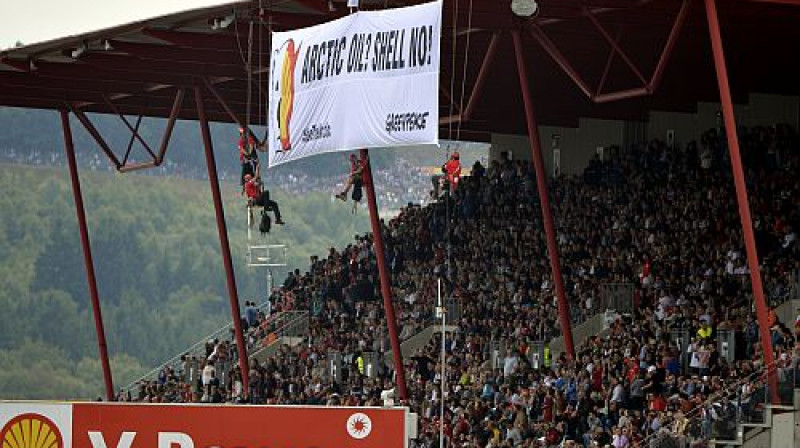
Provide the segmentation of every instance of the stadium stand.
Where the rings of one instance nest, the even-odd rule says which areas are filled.
[[[442,335],[434,332],[406,361],[410,406],[421,415],[422,426],[416,447],[438,446],[440,420],[444,418],[444,435],[452,447],[634,447],[704,446],[710,439],[737,440],[740,424],[765,424],[771,411],[765,386],[766,366],[762,365],[748,275],[725,144],[718,129],[712,129],[684,148],[671,148],[657,140],[616,151],[606,160],[593,160],[582,176],[551,179],[550,186],[566,285],[575,325],[602,316],[602,331],[586,338],[573,361],[559,351],[548,354],[560,332],[532,170],[527,161],[492,162],[483,176],[465,177],[452,197],[445,197],[426,207],[410,205],[383,227],[402,339],[408,341],[433,324],[438,277],[457,312],[457,330],[445,332],[446,361],[443,367],[438,354]],[[384,405],[391,401],[392,367],[382,361],[389,349],[370,236],[362,236],[342,250],[331,249],[326,257],[316,259],[306,274],[294,273],[271,296],[271,316],[261,314],[252,343],[271,335],[274,347],[269,358],[251,363],[249,403],[283,404]],[[800,255],[795,230],[800,224],[800,145],[795,130],[785,125],[742,129],[740,134],[768,302],[773,310],[772,344],[777,356],[781,402],[792,403],[800,377],[800,317],[796,317]],[[118,398],[152,402],[181,401],[242,402],[241,374],[234,362],[220,372],[219,356],[227,363],[236,355],[230,343],[219,341],[206,345],[197,365],[166,366]],[[309,328],[300,344],[282,343],[267,326],[288,310],[309,310]]]

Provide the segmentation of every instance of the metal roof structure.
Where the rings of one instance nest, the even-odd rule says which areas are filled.
[[[464,138],[485,139],[489,132],[525,133],[522,102],[517,84],[512,40],[507,31],[521,28],[532,92],[541,124],[576,126],[578,117],[641,119],[649,109],[691,111],[698,101],[718,99],[702,1],[693,0],[540,0],[540,13],[532,19],[520,19],[512,14],[509,0],[445,1],[442,47],[441,88],[442,126],[460,121]],[[183,12],[0,52],[0,105],[47,109],[68,108],[87,112],[168,117],[177,106],[179,119],[196,119],[196,109],[187,104],[180,108],[177,92],[203,83],[222,101],[209,102],[207,110],[210,121],[241,122],[247,114],[247,68],[249,25],[254,23],[251,123],[263,123],[265,118],[255,105],[267,102],[257,80],[265,78],[269,61],[269,30],[290,29],[328,21],[348,13],[345,0],[251,0]],[[800,94],[800,66],[796,63],[800,50],[800,0],[724,0],[719,6],[723,35],[728,52],[734,100],[744,99],[749,92]],[[362,8],[373,9],[421,3],[417,0],[362,0]]]

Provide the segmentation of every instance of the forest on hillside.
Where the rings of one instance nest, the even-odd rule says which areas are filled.
[[[83,170],[82,183],[110,353],[117,386],[130,381],[230,321],[227,293],[208,181],[100,173]],[[102,394],[102,380],[74,207],[67,169],[0,164],[0,310],[0,398],[90,399]],[[324,253],[331,246],[341,247],[369,228],[365,211],[352,215],[349,207],[325,194],[293,195],[278,191],[272,194],[280,204],[287,225],[273,230],[268,242],[289,245],[289,268],[306,269],[309,255]],[[266,271],[245,266],[246,216],[238,184],[223,184],[223,198],[241,302],[266,300]],[[286,272],[274,272],[279,281]]]

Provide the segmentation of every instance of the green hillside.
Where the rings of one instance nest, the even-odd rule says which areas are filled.
[[[94,173],[84,169],[82,183],[110,352],[117,385],[122,385],[230,320],[213,207],[208,182],[145,176]],[[38,168],[0,165],[0,310],[0,398],[86,398],[102,394],[102,383],[75,213],[66,168]],[[340,247],[352,239],[353,234],[369,230],[366,212],[353,216],[348,205],[333,202],[329,194],[312,194],[300,197],[274,192],[288,225],[274,230],[269,242],[289,245],[290,268],[306,269],[310,255],[322,253],[332,246]],[[223,196],[241,300],[266,300],[265,271],[244,266],[246,216],[238,186],[224,185]],[[286,272],[275,272],[276,279],[282,279]]]

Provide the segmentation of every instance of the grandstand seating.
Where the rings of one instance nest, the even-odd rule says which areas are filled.
[[[629,148],[612,160],[594,160],[583,177],[552,178],[550,185],[566,287],[574,323],[593,322],[574,362],[554,349],[552,359],[540,356],[543,340],[555,348],[560,332],[532,170],[525,161],[492,162],[485,176],[465,178],[454,195],[425,207],[409,206],[383,228],[391,271],[396,311],[404,340],[428,331],[414,354],[405,358],[409,392],[408,405],[421,415],[422,428],[417,444],[426,448],[437,444],[439,419],[444,418],[445,435],[454,447],[555,446],[669,446],[727,436],[764,406],[765,389],[746,263],[724,141],[714,129],[704,134],[699,144],[671,150],[658,140]],[[250,402],[280,404],[381,405],[381,393],[392,382],[391,368],[362,371],[359,357],[387,355],[389,346],[369,234],[315,262],[305,275],[293,276],[271,296],[275,309],[312,309],[305,343],[277,348],[269,359],[254,361],[250,373]],[[796,135],[783,127],[742,130],[742,143],[766,293],[772,308],[798,297],[797,275],[800,253],[794,230],[800,223],[800,148]],[[242,396],[239,368],[233,365],[214,393],[186,382],[186,373],[176,368],[131,398],[150,401],[177,400],[238,401]],[[786,304],[775,316],[772,338],[787,403],[791,405],[800,361],[800,345],[790,319],[796,311]],[[445,367],[439,362],[440,335],[429,329],[434,310],[437,278],[443,278],[447,297],[459,307],[458,331],[447,334]],[[442,367],[446,373],[445,416],[440,415]],[[333,375],[329,367],[334,359],[342,368]],[[711,335],[706,335],[702,322],[710,323]]]

